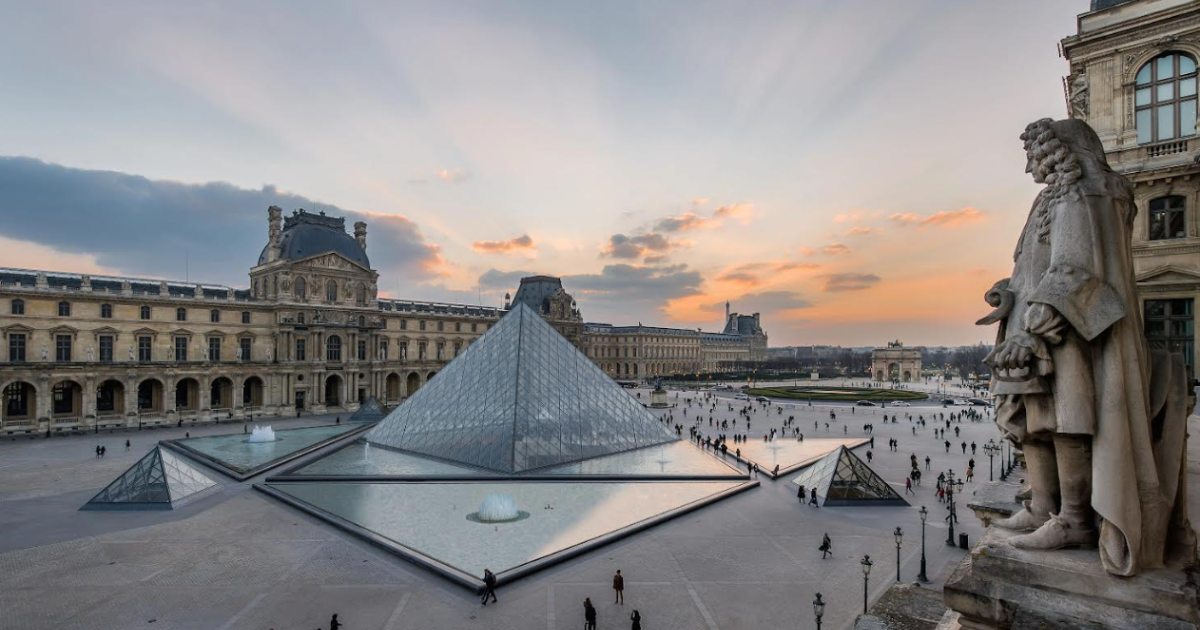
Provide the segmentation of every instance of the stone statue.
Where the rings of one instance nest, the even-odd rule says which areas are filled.
[[[128,349],[128,360],[131,362],[135,360],[135,354],[134,350],[132,346],[131,345]]]
[[[1089,115],[1089,80],[1086,73],[1081,72],[1068,79],[1069,89],[1068,99],[1069,101],[1070,113],[1073,118],[1084,119]]]
[[[202,345],[201,348],[201,355],[203,360],[206,361],[209,359],[209,353],[207,348]]]
[[[266,360],[270,363],[271,359],[272,352],[270,348],[266,348]]]
[[[235,351],[235,356],[236,360],[240,361],[242,358],[242,351],[240,347],[238,347]]]
[[[88,363],[89,362],[93,362],[94,358],[94,348],[90,345],[87,350]]]
[[[992,390],[997,396],[996,421],[1006,437],[1024,452],[1033,496],[1018,513],[993,524],[1025,533],[1007,539],[1015,548],[1040,550],[1097,546],[1106,572],[1126,577],[1160,565],[1171,556],[1194,558],[1196,541],[1186,515],[1185,420],[1195,403],[1181,355],[1147,349],[1132,268],[1131,231],[1136,210],[1131,183],[1108,166],[1098,135],[1084,121],[1043,119],[1029,125],[1023,135],[1028,160],[1026,169],[1044,188],[1036,198],[1015,251],[1013,277],[996,283],[984,298],[996,309],[978,324],[1000,323],[996,345],[985,361],[993,370]]]
[[[48,348],[44,345],[41,350],[41,357],[43,361],[48,361]]]

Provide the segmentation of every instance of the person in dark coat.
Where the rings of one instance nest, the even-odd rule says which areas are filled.
[[[597,615],[596,610],[589,598],[585,598],[584,602],[585,624],[585,630],[596,630]]]
[[[817,490],[815,486],[811,490],[809,505],[819,507],[817,495]]]
[[[615,604],[619,604],[623,605],[623,590],[624,586],[623,577],[620,570],[617,570],[615,576],[614,574],[612,585],[615,592]]]
[[[803,504],[807,497],[806,487],[800,484],[798,492],[798,499],[801,504]]]
[[[641,617],[639,611],[635,610],[631,613],[631,630],[641,630]]]
[[[825,533],[821,544],[819,550],[823,552],[822,560],[830,555],[832,555],[832,545],[831,540],[827,533]]]
[[[495,593],[496,579],[495,574],[488,569],[485,568],[483,581],[485,585],[485,589],[481,603],[483,605],[487,605],[489,596],[491,597],[492,602],[498,602]]]
[[[338,615],[333,613],[329,626],[329,630],[339,630],[342,625],[338,620]]]

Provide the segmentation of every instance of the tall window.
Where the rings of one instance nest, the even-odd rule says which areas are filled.
[[[305,279],[301,277],[296,277],[294,284],[294,293],[297,300],[306,300],[306,283]]]
[[[356,291],[356,300],[359,305],[364,305],[366,302],[366,286],[361,282],[357,284]]]
[[[1144,307],[1144,319],[1146,336],[1150,347],[1182,352],[1190,375],[1195,375],[1194,299],[1189,298],[1184,299],[1146,300]]]
[[[326,300],[330,302],[336,302],[338,294],[337,293],[337,285],[335,281],[331,279],[327,282],[326,289]]]
[[[408,328],[407,324],[407,320],[401,318],[400,323],[400,328],[401,330],[405,330]]]
[[[220,323],[220,311],[216,309],[212,309],[210,312],[210,322],[215,323]]]
[[[332,335],[327,338],[326,359],[328,361],[341,361],[341,339],[336,335]]]
[[[436,342],[436,358],[440,361],[445,360],[445,342]]]
[[[176,309],[176,321],[186,321],[187,317],[187,312],[185,308],[180,307]]]
[[[55,339],[56,357],[56,361],[61,362],[68,362],[72,361],[72,337],[69,335],[56,335]]]
[[[427,356],[427,342],[419,342],[418,347],[418,361],[424,361]]]
[[[11,302],[11,307],[10,311],[12,315],[24,315],[25,311],[25,305],[23,300],[19,299],[13,299]]]
[[[63,317],[69,317],[71,313],[71,306],[69,302],[63,301],[58,303],[58,316]]]
[[[306,318],[305,314],[303,313],[298,313],[296,317],[296,320],[298,324],[305,324]]]
[[[100,316],[101,318],[110,319],[113,317],[113,308],[111,304],[101,304]]]
[[[103,363],[110,363],[113,361],[114,339],[111,335],[103,335],[99,337],[99,360]]]
[[[366,326],[366,323],[365,316],[360,315],[357,319],[358,325],[361,328]]]
[[[1186,238],[1185,214],[1186,206],[1185,196],[1167,196],[1151,200],[1149,206],[1149,240],[1161,240],[1181,238]]]
[[[11,333],[8,335],[9,345],[9,362],[14,363],[22,363],[26,361],[26,336],[22,333]]]
[[[148,306],[140,306],[140,319],[147,320],[151,319],[151,308]]]
[[[188,359],[188,337],[174,337],[174,343],[175,351],[174,355],[177,362],[186,362]]]
[[[149,336],[139,336],[137,344],[138,350],[138,362],[148,362],[152,361],[152,338]]]
[[[239,346],[241,353],[241,361],[247,362],[251,360],[252,339],[248,338],[239,338]]]
[[[219,362],[221,359],[221,339],[218,337],[212,337],[208,339],[208,350],[209,360],[213,362]]]
[[[295,354],[295,361],[306,361],[306,340],[303,338],[296,339]]]
[[[471,326],[471,332],[473,333],[477,332],[477,325],[476,323],[472,323]]]
[[[367,358],[367,341],[363,339],[359,339],[357,342],[357,359],[360,361],[365,361]]]
[[[457,341],[454,344],[454,357],[457,357],[460,353],[462,345],[462,343]]]
[[[1137,72],[1135,98],[1137,139],[1139,144],[1163,141],[1195,135],[1197,108],[1196,61],[1188,55],[1177,53],[1167,53],[1148,62]]]
[[[442,321],[438,321],[437,324],[437,329],[440,333],[444,331],[444,322]]]
[[[241,314],[241,320],[242,324],[251,324],[251,315],[249,311],[243,311]]]
[[[386,340],[381,340],[379,347],[379,359],[383,361],[387,361],[389,352],[389,342]]]
[[[461,322],[459,322],[455,321],[455,332],[461,332]]]
[[[426,321],[424,320],[419,320],[419,330],[423,331],[426,330]]]

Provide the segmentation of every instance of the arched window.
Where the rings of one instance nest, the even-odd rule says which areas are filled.
[[[112,304],[102,304],[100,314],[101,318],[110,319],[113,315]]]
[[[148,306],[140,306],[140,319],[145,320],[149,320],[151,317],[151,308]]]
[[[180,307],[176,309],[176,321],[186,321],[187,317],[187,312],[185,308]]]
[[[58,316],[62,317],[66,317],[70,316],[71,312],[71,306],[69,302],[63,301],[58,303]]]
[[[1187,237],[1185,216],[1186,206],[1186,199],[1182,196],[1166,196],[1151,200],[1149,204],[1149,240],[1161,240],[1183,238]]]
[[[210,312],[210,322],[215,323],[220,323],[220,311],[216,309],[212,309]]]
[[[335,281],[331,279],[327,282],[326,291],[326,300],[332,302],[336,302],[338,296],[337,289],[337,285]]]
[[[358,326],[361,328],[366,326],[366,323],[365,316],[360,315],[359,317],[358,315]]]
[[[341,339],[336,335],[330,335],[327,340],[327,346],[326,361],[341,361]]]
[[[1197,68],[1195,60],[1186,54],[1172,52],[1164,54],[1146,63],[1137,73],[1135,99],[1137,136],[1138,143],[1142,144],[1194,136],[1197,114]]]
[[[365,305],[366,301],[366,286],[361,282],[357,284],[356,291],[356,298],[357,304],[361,305]]]
[[[19,299],[13,299],[11,302],[11,315],[24,315],[25,311],[25,305],[23,300]]]
[[[294,288],[294,294],[298,300],[306,300],[306,283],[303,277],[299,277],[295,279]]]
[[[259,284],[257,278],[253,283],[252,295],[257,298],[259,295]]]

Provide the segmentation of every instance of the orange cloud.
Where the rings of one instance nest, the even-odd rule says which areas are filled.
[[[526,234],[521,235],[521,236],[502,241],[477,241],[472,244],[472,248],[477,251],[485,253],[510,253],[522,250],[531,250],[535,249],[535,244],[531,237]]]
[[[775,268],[778,271],[803,270],[813,270],[821,267],[821,265],[814,263],[802,263],[790,261],[786,261],[778,264]]]
[[[747,271],[734,271],[721,275],[716,279],[723,281],[750,286],[755,286],[761,283],[761,280],[755,275]]]
[[[680,232],[696,229],[711,228],[719,226],[720,222],[712,219],[708,219],[691,212],[687,212],[676,216],[667,217],[658,221],[654,229],[658,231],[671,232]]]
[[[855,222],[860,220],[863,218],[863,214],[860,210],[847,213],[840,213],[834,216],[833,220],[838,223],[851,222]]]
[[[851,252],[850,248],[842,243],[835,242],[824,246],[821,250],[822,253],[830,255],[838,255],[847,254]]]
[[[717,219],[738,219],[744,224],[748,223],[753,214],[753,205],[749,203],[734,203],[717,208],[714,212],[713,216]]]
[[[871,233],[872,228],[863,226],[855,226],[846,231],[846,236],[865,235]]]
[[[951,229],[986,220],[986,213],[973,207],[965,207],[957,210],[941,211],[928,215],[923,216],[915,213],[898,213],[890,215],[889,219],[902,226],[919,227],[939,227],[947,229]]]

